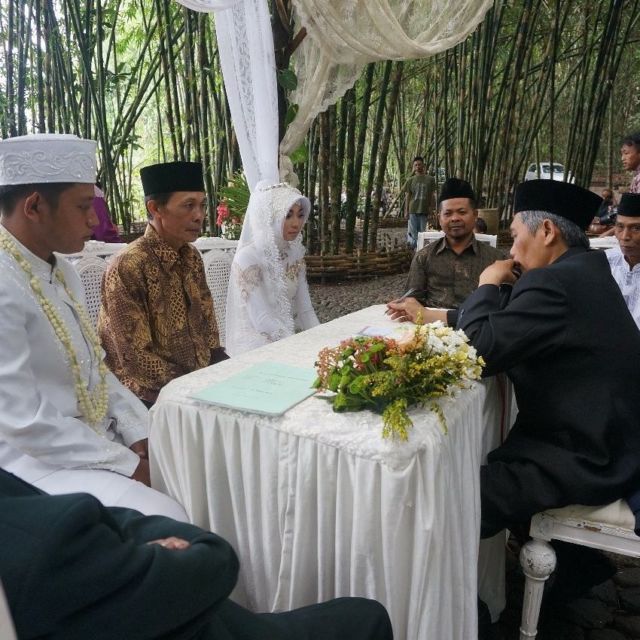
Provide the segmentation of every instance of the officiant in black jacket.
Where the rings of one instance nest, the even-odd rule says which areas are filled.
[[[107,508],[89,494],[48,495],[0,469],[0,574],[19,639],[69,640],[341,640],[345,638],[368,640],[392,640],[391,626],[385,609],[376,602],[359,598],[344,598],[280,614],[254,614],[227,599],[236,582],[239,565],[232,547],[220,537],[191,525],[160,516],[147,517],[126,508]]]
[[[597,195],[571,184],[547,180],[525,182],[516,188],[511,259],[494,263],[481,274],[478,289],[461,305],[458,323],[487,362],[486,375],[505,372],[513,382],[519,414],[504,443],[488,455],[488,464],[481,468],[482,536],[489,537],[509,525],[527,522],[532,515],[544,509],[574,504],[601,505],[626,496],[640,484],[640,334],[611,275],[605,253],[589,250],[584,230],[595,215],[601,200]],[[510,294],[505,294],[503,283],[513,284]]]

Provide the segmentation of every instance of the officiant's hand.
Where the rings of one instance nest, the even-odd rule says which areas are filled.
[[[191,546],[189,542],[183,539],[173,536],[171,537],[149,541],[147,544],[156,544],[164,548],[172,550],[180,550],[189,548]]]
[[[498,260],[484,269],[479,278],[479,286],[487,284],[498,286],[502,284],[513,284],[519,276],[520,271],[518,265],[511,258],[506,260]]]
[[[148,439],[145,438],[134,443],[129,448],[135,453],[142,459],[148,460],[149,457],[148,452]]]
[[[150,487],[150,472],[149,461],[146,459],[141,459],[136,469],[132,475],[131,479],[138,481]]]
[[[415,322],[419,314],[422,318],[424,316],[425,308],[413,297],[404,297],[387,303],[387,309],[386,313],[393,319],[403,322],[410,321]]]

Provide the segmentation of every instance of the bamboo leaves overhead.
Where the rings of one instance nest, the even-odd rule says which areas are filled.
[[[522,179],[527,163],[539,160],[559,161],[568,166],[579,184],[589,186],[603,137],[605,117],[611,105],[611,93],[624,56],[638,61],[632,43],[638,39],[638,1],[578,2],[567,0],[523,0],[497,4],[472,36],[453,50],[428,61],[423,68],[440,89],[431,99],[426,118],[427,128],[433,132],[431,146],[425,150],[433,163],[446,167],[448,174],[459,173],[471,181],[477,191],[485,194],[487,204],[505,209],[514,184]],[[631,124],[620,123],[619,135]]]
[[[168,159],[202,159],[208,168],[207,181],[211,210],[215,210],[215,193],[218,186],[238,165],[232,136],[219,143],[215,131],[228,131],[228,111],[220,82],[213,24],[209,18],[188,11],[167,0],[49,0],[8,0],[0,5],[0,130],[1,136],[20,135],[30,131],[67,132],[95,139],[99,142],[100,173],[113,213],[128,228],[135,213],[135,200],[140,205],[137,169],[141,164]]]
[[[385,188],[397,196],[415,154],[424,155],[430,168],[469,179],[488,206],[498,206],[506,219],[513,186],[522,179],[527,164],[547,159],[565,164],[580,184],[589,185],[595,170],[614,176],[617,138],[628,129],[640,128],[640,108],[637,76],[640,0],[498,0],[478,29],[459,46],[427,60],[371,64],[342,100],[313,124],[296,165],[301,184],[316,207],[310,223],[308,243],[316,251],[330,252],[374,249]],[[212,217],[218,190],[241,165],[220,73],[213,18],[192,12],[169,0],[3,0],[0,4],[0,136],[5,137],[34,131],[69,132],[99,140],[100,173],[113,213],[127,228],[142,209],[137,169],[145,163],[176,159],[202,160]],[[288,67],[295,52],[291,0],[273,0],[272,9],[276,58],[280,73],[280,127],[296,108],[287,101],[295,81]]]

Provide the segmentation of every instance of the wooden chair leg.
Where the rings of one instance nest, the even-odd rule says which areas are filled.
[[[526,578],[520,632],[520,640],[530,640],[537,637],[537,628],[545,582],[554,570],[556,566],[556,555],[552,547],[546,541],[532,539],[523,546],[520,553],[520,563]]]

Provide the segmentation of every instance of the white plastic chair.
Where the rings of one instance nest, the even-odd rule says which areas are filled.
[[[609,236],[601,238],[590,238],[589,241],[590,247],[593,249],[606,249],[618,247],[619,245],[617,238],[614,236]]]
[[[546,511],[535,515],[532,519],[530,530],[531,540],[524,545],[520,553],[520,562],[526,579],[520,633],[520,640],[530,640],[536,638],[538,621],[545,582],[557,566],[555,552],[549,543],[552,540],[559,540],[604,550],[627,556],[640,557],[640,538],[634,533],[635,517],[625,501],[619,500],[609,505],[601,507],[591,507],[576,505]]]
[[[201,237],[192,243],[200,252],[203,256],[207,253],[213,250],[222,250],[234,253],[238,244],[238,240],[228,240],[224,238],[216,237]]]
[[[101,304],[101,288],[102,282],[107,266],[107,261],[101,258],[86,255],[73,264],[78,272],[84,288],[88,314],[94,326],[97,326],[98,315]]]
[[[487,243],[491,246],[495,248],[497,247],[497,235],[477,233],[475,233],[476,239],[480,242]]]
[[[417,250],[421,250],[425,246],[433,242],[438,240],[444,236],[444,231],[425,231],[418,233],[417,246]]]
[[[218,327],[220,344],[224,347],[226,338],[226,309],[227,295],[231,266],[233,259],[233,253],[224,250],[214,249],[210,249],[203,257],[206,281],[211,291],[216,319]]]
[[[92,256],[104,258],[108,261],[114,255],[128,245],[125,243],[107,243],[100,241],[90,240],[86,242],[82,251],[77,253],[63,256],[71,260],[78,259],[83,257]]]
[[[401,248],[406,248],[407,240],[407,233],[406,228],[383,228],[377,230],[377,236],[376,241],[378,249],[383,249],[389,252]]]
[[[417,250],[421,249],[426,245],[438,240],[445,235],[443,231],[426,231],[418,233]],[[477,233],[475,233],[476,239],[480,242],[488,243],[495,248],[497,247],[497,235]]]

